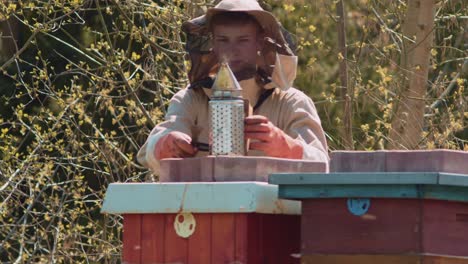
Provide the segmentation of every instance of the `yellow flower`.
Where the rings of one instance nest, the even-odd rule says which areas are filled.
[[[283,7],[284,8],[286,12],[291,12],[295,10],[295,7],[293,5],[289,4],[284,4]]]
[[[313,25],[310,25],[308,29],[309,29],[310,32],[314,32],[316,29],[317,28]]]

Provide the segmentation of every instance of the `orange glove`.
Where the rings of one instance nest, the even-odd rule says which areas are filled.
[[[255,140],[257,141],[250,142],[250,149],[263,151],[267,156],[283,158],[298,159],[302,159],[303,153],[303,147],[298,141],[292,138],[280,129],[271,123],[266,117],[259,115],[245,117],[245,125],[244,129],[246,138]]]
[[[159,160],[167,158],[181,158],[192,157],[196,154],[198,150],[193,146],[191,144],[192,139],[187,135],[181,132],[173,131],[159,139],[155,146],[154,153],[156,159]]]

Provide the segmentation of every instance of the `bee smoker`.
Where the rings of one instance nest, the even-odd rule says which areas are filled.
[[[244,128],[244,120],[245,114],[244,105],[244,101],[242,97],[242,89],[239,84],[229,66],[226,62],[221,63],[212,88],[212,95],[209,103],[210,125],[210,154],[215,156],[220,155],[245,155]]]

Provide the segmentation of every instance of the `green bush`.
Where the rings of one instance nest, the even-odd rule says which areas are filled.
[[[204,8],[211,4],[201,1],[84,1],[80,0],[1,2],[0,9],[1,50],[0,55],[0,216],[0,262],[120,262],[122,217],[99,213],[108,183],[151,181],[158,179],[135,161],[135,156],[154,125],[162,119],[169,99],[176,91],[187,86],[187,64],[184,60],[184,36],[180,34],[181,22],[203,13]],[[265,3],[298,41],[299,73],[295,86],[307,92],[316,102],[332,149],[341,149],[343,145],[340,132],[343,126],[338,61],[348,59],[350,82],[354,89],[353,135],[355,148],[369,150],[386,148],[393,105],[399,85],[397,74],[400,52],[398,39],[402,37],[400,24],[405,14],[405,3],[401,1],[355,1],[346,7],[348,58],[339,55],[337,43],[336,1],[323,2],[272,0]],[[437,148],[467,149],[467,109],[466,74],[461,70],[467,54],[462,42],[466,21],[466,5],[461,1],[446,1],[438,5],[434,42],[426,103],[425,134],[420,148]]]

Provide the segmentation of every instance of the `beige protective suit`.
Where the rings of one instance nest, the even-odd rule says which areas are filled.
[[[252,114],[266,116],[272,123],[293,138],[299,140],[303,146],[303,159],[328,163],[327,142],[316,109],[312,100],[302,92],[292,87],[281,91],[278,87]],[[209,123],[208,96],[205,89],[184,89],[173,95],[164,121],[156,126],[152,131],[146,142],[140,150],[137,157],[139,162],[146,167],[150,168],[155,174],[159,174],[159,161],[154,158],[154,147],[161,137],[172,131],[182,132],[190,136],[194,142],[208,143]],[[254,79],[239,82],[244,92],[244,98],[248,98],[253,106],[258,98],[258,93],[251,92],[260,90]],[[262,152],[249,150],[248,156],[259,156],[264,155]],[[196,156],[207,156],[209,152],[199,151]]]

